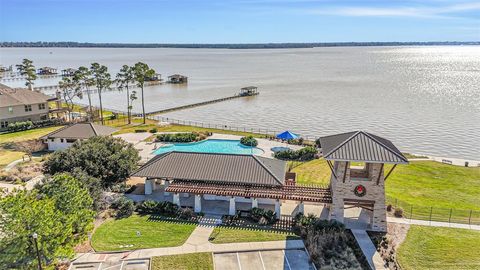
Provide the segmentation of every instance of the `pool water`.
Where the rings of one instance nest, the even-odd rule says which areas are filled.
[[[188,152],[213,153],[242,154],[249,154],[260,155],[264,153],[264,151],[258,148],[254,147],[245,146],[240,143],[240,140],[229,140],[209,139],[204,141],[189,143],[175,143],[160,147],[156,150],[154,152],[155,155],[173,151]]]

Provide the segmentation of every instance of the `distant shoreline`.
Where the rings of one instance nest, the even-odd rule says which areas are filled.
[[[451,46],[474,45],[480,45],[480,41],[461,42],[453,41],[435,41],[431,42],[337,42],[315,43],[242,43],[220,44],[185,44],[149,43],[93,43],[71,42],[0,42],[0,47],[5,48],[11,47],[18,48],[104,48],[186,48],[231,49],[275,49],[298,48],[334,47],[364,47],[387,46]]]

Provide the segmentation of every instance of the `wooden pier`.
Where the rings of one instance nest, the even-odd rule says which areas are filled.
[[[252,96],[258,95],[259,93],[255,87],[255,91],[246,93],[242,88],[241,92],[232,96],[217,99],[206,101],[191,104],[179,106],[161,110],[149,112],[145,114],[148,116],[156,115],[170,112],[175,111],[191,108],[216,103],[233,99],[238,98]]]

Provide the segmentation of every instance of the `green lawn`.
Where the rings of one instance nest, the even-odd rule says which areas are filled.
[[[298,239],[298,237],[292,233],[278,231],[247,228],[218,226],[214,228],[214,229],[210,237],[210,242],[217,244],[226,243],[249,242],[272,241],[284,240],[289,239]]]
[[[428,207],[464,209],[470,209],[480,211],[480,167],[470,168],[450,165],[432,161],[416,161],[406,165],[399,165],[387,180],[386,185],[386,192],[387,196],[393,197],[411,204]],[[387,171],[391,166],[386,166]]]
[[[322,158],[320,159],[315,159],[311,161],[306,162],[300,165],[295,167],[292,171],[297,174],[296,178],[298,183],[303,184],[329,185],[330,180],[331,172],[326,161]]]
[[[397,250],[398,260],[403,270],[424,269],[480,269],[480,231],[461,229],[420,226],[411,226],[406,239]]]
[[[97,251],[134,250],[132,249],[167,247],[179,246],[184,243],[196,227],[196,224],[174,222],[162,220],[149,215],[143,216],[133,215],[125,219],[113,220],[109,220],[96,229],[91,241],[93,248]],[[138,237],[137,231],[141,233]]]
[[[183,270],[213,270],[213,257],[212,253],[193,253],[189,254],[173,255],[167,256],[153,257],[151,269],[154,270],[168,270],[172,269]]]
[[[22,157],[25,153],[18,151],[16,151],[4,150],[0,148],[0,169],[1,169],[6,166],[10,163],[14,161],[22,158]]]
[[[0,134],[0,144],[10,142],[15,142],[29,140],[33,139],[37,139],[41,137],[62,127],[63,126],[54,126],[52,127],[46,127],[33,129],[22,131],[3,134]]]

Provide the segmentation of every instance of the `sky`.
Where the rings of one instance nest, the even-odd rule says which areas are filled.
[[[473,0],[343,0],[90,0],[0,0],[0,41],[63,41],[133,43],[267,43],[290,42],[342,42],[397,41],[480,41],[480,0]]]

